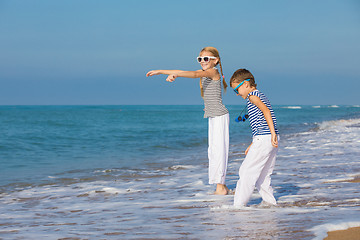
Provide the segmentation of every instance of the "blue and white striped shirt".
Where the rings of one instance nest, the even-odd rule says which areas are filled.
[[[262,111],[255,105],[249,101],[249,96],[253,95],[259,97],[260,99],[266,106],[270,111],[272,118],[276,134],[280,134],[279,133],[277,129],[276,118],[273,110],[271,106],[270,102],[265,95],[261,92],[257,90],[253,90],[255,91],[250,92],[247,97],[247,104],[249,119],[252,131],[252,135],[254,136],[259,135],[264,135],[271,134],[270,130]]]

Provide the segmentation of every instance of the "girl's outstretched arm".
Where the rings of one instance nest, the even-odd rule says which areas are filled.
[[[216,69],[208,69],[206,70],[189,71],[173,70],[155,70],[149,71],[146,75],[146,76],[150,76],[162,74],[169,75],[167,79],[166,80],[171,82],[175,80],[177,77],[194,78],[208,77],[214,79],[214,80],[218,80],[220,79],[220,75]]]
[[[147,77],[157,75],[163,74],[168,75],[173,74],[177,72],[179,72],[182,70],[153,70],[149,71],[146,75]]]

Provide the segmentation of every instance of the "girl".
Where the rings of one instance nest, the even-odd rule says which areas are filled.
[[[204,47],[197,58],[197,60],[200,64],[202,69],[195,71],[167,70],[153,70],[148,72],[145,76],[150,76],[162,74],[168,75],[166,81],[173,82],[177,77],[196,78],[200,78],[200,83],[201,95],[204,100],[205,109],[204,118],[208,118],[208,138],[209,178],[209,184],[217,184],[215,194],[226,195],[229,191],[225,184],[225,180],[228,160],[229,142],[229,113],[225,106],[222,104],[221,82],[220,80],[222,75],[224,91],[227,86],[223,75],[221,62],[218,50],[213,47]],[[216,66],[220,65],[221,77]]]

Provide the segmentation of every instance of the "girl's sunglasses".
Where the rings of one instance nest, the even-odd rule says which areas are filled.
[[[234,92],[237,94],[239,94],[238,89],[245,81],[250,81],[250,79],[246,79],[244,80],[239,84],[238,85],[235,89],[234,87]]]
[[[201,63],[203,59],[204,62],[209,62],[211,58],[212,59],[216,59],[216,57],[210,56],[199,57],[201,56],[197,57],[197,61],[200,63]]]

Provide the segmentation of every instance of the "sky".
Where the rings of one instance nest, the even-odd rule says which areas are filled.
[[[199,79],[177,78],[174,83],[165,82],[166,75],[146,77],[148,70],[160,69],[198,70],[201,66],[195,61],[202,47],[213,46],[219,50],[226,82],[238,68],[246,68],[252,72],[260,90],[265,93],[273,104],[284,105],[360,105],[360,0],[301,0],[248,1],[236,0],[184,0],[180,1],[158,0],[134,0],[130,1],[104,0],[65,0],[59,1],[37,0],[0,0],[0,105],[128,105],[157,104],[174,105],[203,104],[199,88]],[[223,104],[245,104],[244,100],[229,89],[223,96]]]

